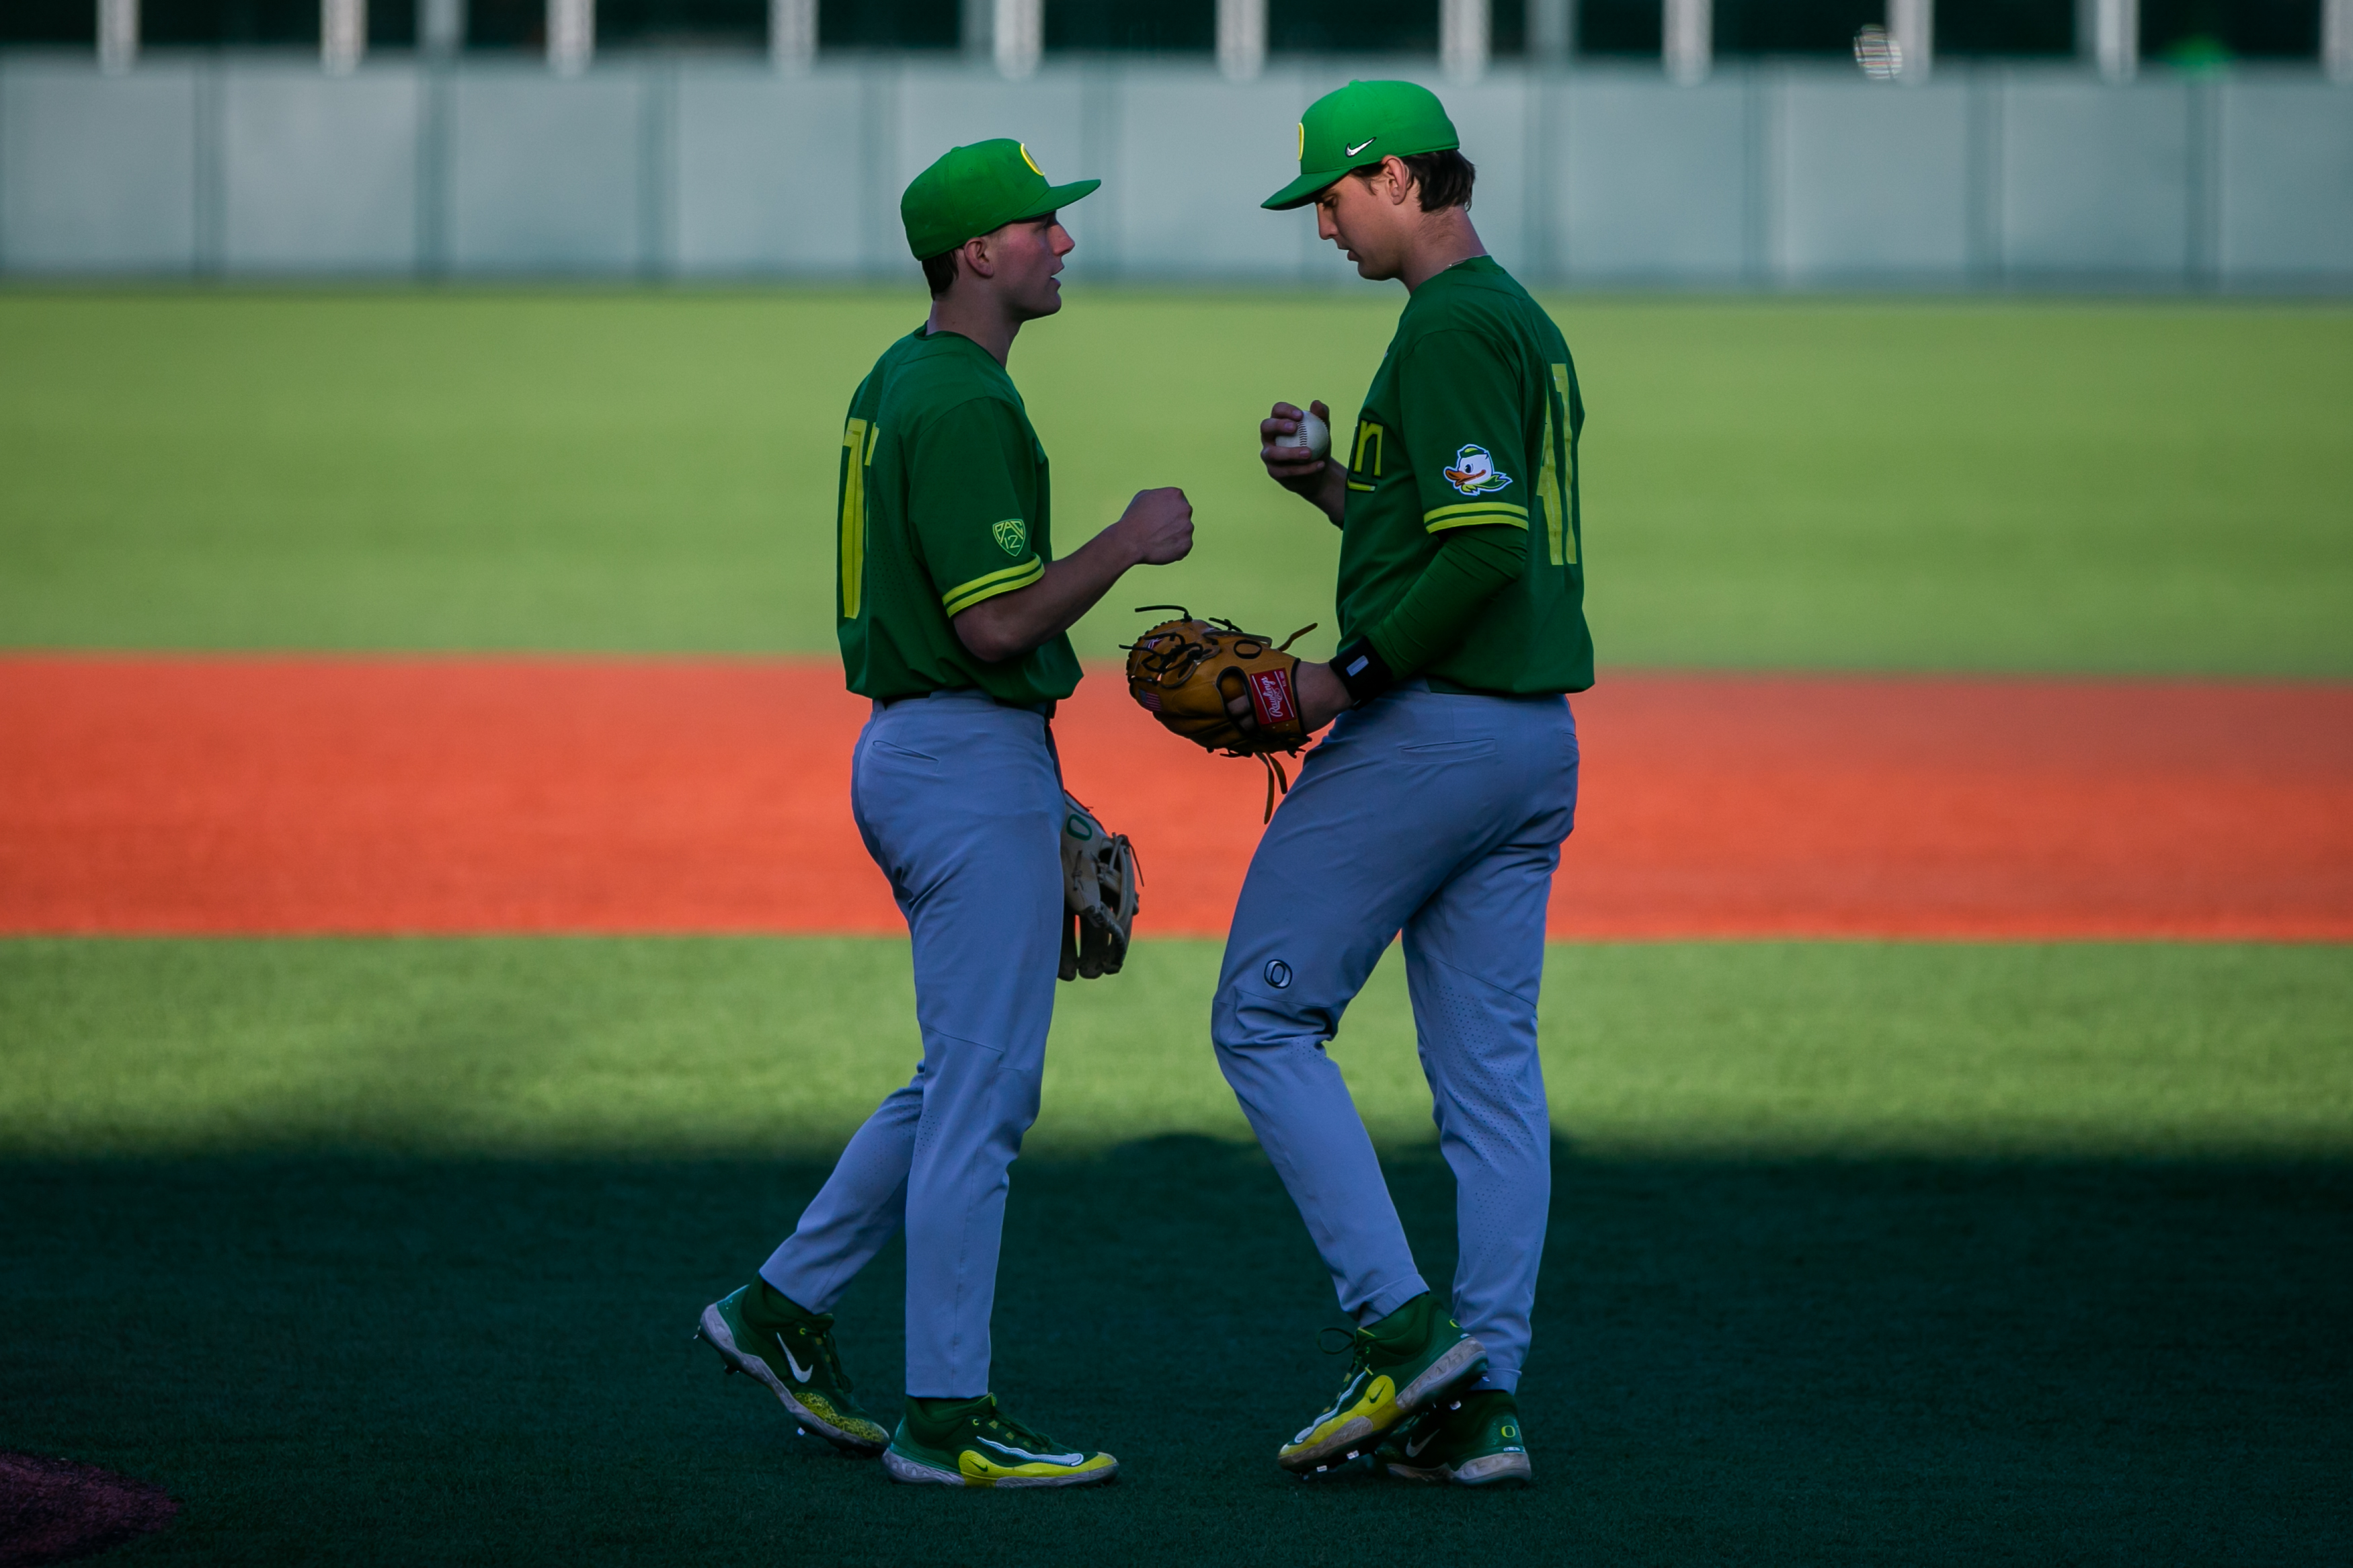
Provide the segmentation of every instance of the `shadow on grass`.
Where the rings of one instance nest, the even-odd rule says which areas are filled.
[[[0,1165],[0,1447],[69,1455],[164,1483],[185,1504],[178,1525],[124,1552],[124,1561],[630,1563],[1457,1562],[1788,1560],[2344,1561],[2353,1547],[2345,1466],[2353,1433],[2353,1168],[2339,1164],[1593,1160],[1561,1146],[1535,1358],[1522,1391],[1539,1484],[1518,1495],[1431,1493],[1377,1483],[1300,1487],[1274,1470],[1272,1450],[1335,1384],[1313,1331],[1334,1317],[1320,1266],[1260,1154],[1193,1138],[1018,1165],[997,1323],[997,1387],[1051,1433],[1117,1452],[1126,1475],[1098,1495],[913,1493],[790,1431],[772,1402],[688,1341],[700,1305],[744,1279],[824,1175],[826,1161],[461,1163],[332,1156]],[[896,1406],[901,1268],[887,1254],[842,1304],[844,1352],[880,1411]],[[1392,1157],[1392,1182],[1434,1279],[1450,1268],[1451,1183],[1432,1152]]]

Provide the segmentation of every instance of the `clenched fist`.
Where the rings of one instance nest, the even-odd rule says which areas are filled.
[[[1139,564],[1167,564],[1182,560],[1189,553],[1193,541],[1192,507],[1182,489],[1174,486],[1138,491],[1114,526],[1123,543]]]

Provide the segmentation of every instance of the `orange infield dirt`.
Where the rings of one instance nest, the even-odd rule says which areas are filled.
[[[903,928],[849,816],[847,760],[867,704],[844,694],[829,661],[21,657],[0,659],[0,930],[13,933],[895,931]],[[1581,808],[1551,906],[1556,937],[1770,936],[2353,938],[2353,686],[1615,675],[1575,702],[1587,755]],[[1261,774],[1251,763],[1199,755],[1131,708],[1113,672],[1097,669],[1055,724],[1071,788],[1138,841],[1145,875],[1140,934],[1221,934],[1261,823]]]

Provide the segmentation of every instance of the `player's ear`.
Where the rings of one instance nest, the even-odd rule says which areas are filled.
[[[981,278],[993,278],[996,268],[993,243],[996,237],[993,232],[972,238],[959,248],[964,266],[973,275]]]
[[[1415,182],[1411,170],[1395,154],[1383,159],[1383,173],[1388,184],[1387,196],[1393,205],[1402,205],[1413,192]]]

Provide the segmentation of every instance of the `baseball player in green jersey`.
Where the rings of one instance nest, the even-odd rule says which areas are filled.
[[[1357,1331],[1341,1393],[1278,1451],[1281,1465],[1304,1476],[1366,1463],[1404,1478],[1482,1485],[1530,1474],[1515,1398],[1547,1219],[1550,1133],[1535,1032],[1546,905],[1561,843],[1572,827],[1579,753],[1566,694],[1591,686],[1575,464],[1583,412],[1571,359],[1556,324],[1482,247],[1467,212],[1475,174],[1437,97],[1408,82],[1356,82],[1314,102],[1300,125],[1300,177],[1263,204],[1279,210],[1314,204],[1321,237],[1339,244],[1365,279],[1401,280],[1409,297],[1352,432],[1328,459],[1293,444],[1303,411],[1279,403],[1260,426],[1266,470],[1341,528],[1338,655],[1298,669],[1297,696],[1310,730],[1338,716],[1261,840],[1239,900],[1213,1009],[1212,1034],[1227,1079],[1298,1205]],[[1442,1151],[1458,1182],[1459,1265],[1445,1303],[1419,1275],[1366,1131],[1325,1046],[1383,952],[1401,931],[1419,1042]]]
[[[934,297],[929,321],[887,350],[854,394],[842,432],[838,492],[838,633],[849,688],[874,704],[853,756],[853,815],[910,927],[923,1057],[912,1081],[888,1097],[850,1141],[828,1182],[752,1282],[703,1311],[700,1332],[731,1366],[767,1384],[799,1425],[852,1453],[881,1456],[895,1479],[968,1486],[1071,1486],[1111,1479],[1116,1460],[1049,1437],[1004,1411],[989,1391],[991,1317],[1008,1169],[1036,1113],[1061,944],[1063,797],[1048,720],[1082,675],[1066,630],[1133,566],[1181,560],[1192,544],[1191,508],[1174,488],[1139,493],[1119,521],[1063,558],[1053,552],[1048,460],[1005,364],[1020,325],[1060,310],[1058,274],[1073,244],[1056,214],[1099,182],[1050,185],[1021,143],[1001,139],[953,149],[913,180],[902,199],[904,229]],[[855,1274],[902,1227],[906,1237],[906,1406],[894,1434],[860,1408],[833,1345],[831,1309]]]

